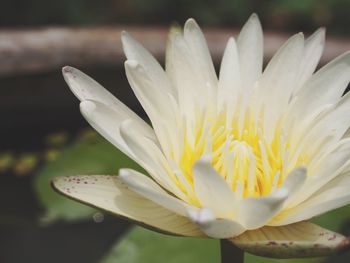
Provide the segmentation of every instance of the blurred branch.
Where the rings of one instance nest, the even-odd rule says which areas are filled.
[[[64,65],[70,65],[78,67],[87,66],[113,66],[120,65],[124,59],[120,38],[120,34],[123,29],[127,29],[134,37],[140,41],[159,59],[163,59],[167,32],[169,28],[153,27],[144,27],[116,26],[114,27],[74,28],[47,28],[27,30],[0,30],[0,75],[4,76],[28,73],[43,72],[57,69]],[[230,35],[236,35],[236,31],[227,29],[223,30],[209,29],[204,31],[215,62],[219,63],[227,40]],[[327,41],[325,53],[322,60],[322,64],[326,62],[350,48],[350,39],[342,39],[329,37]],[[267,58],[271,57],[279,46],[287,39],[287,35],[278,33],[267,32],[265,35],[265,54]]]

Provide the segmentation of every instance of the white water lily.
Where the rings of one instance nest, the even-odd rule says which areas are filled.
[[[187,21],[183,31],[171,30],[167,43],[165,71],[148,51],[127,33],[122,34],[123,47],[127,58],[125,65],[128,81],[150,120],[151,127],[95,81],[80,71],[71,67],[64,67],[63,72],[66,81],[73,92],[81,101],[80,108],[83,115],[90,124],[110,142],[143,167],[150,177],[130,169],[122,169],[118,176],[75,176],[56,178],[53,187],[70,197],[167,233],[186,236],[204,236],[230,240],[237,245],[253,253],[280,257],[324,255],[345,246],[348,242],[344,236],[326,230],[304,221],[323,213],[350,203],[350,140],[347,134],[350,123],[350,95],[342,96],[350,80],[350,53],[345,53],[314,73],[323,51],[325,33],[322,28],[305,40],[301,33],[292,36],[278,51],[263,71],[263,35],[258,17],[253,14],[241,31],[237,39],[230,38],[225,49],[218,78],[203,34],[193,18]]]

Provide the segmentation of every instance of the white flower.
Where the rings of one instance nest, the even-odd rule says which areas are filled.
[[[175,29],[170,32],[166,54],[165,71],[160,65],[138,42],[125,32],[121,35],[126,58],[125,67],[128,81],[151,121],[152,128],[100,85],[80,71],[71,67],[64,67],[63,72],[66,81],[75,95],[81,100],[80,109],[87,121],[108,140],[145,169],[150,177],[130,169],[122,169],[118,177],[108,176],[95,176],[65,177],[56,179],[53,184],[58,190],[71,197],[162,231],[187,236],[205,236],[230,239],[236,244],[254,253],[267,255],[276,253],[280,256],[291,256],[300,246],[308,248],[301,256],[330,253],[329,248],[338,249],[348,241],[342,236],[322,229],[310,223],[301,222],[328,211],[350,203],[350,140],[346,132],[350,125],[350,102],[349,95],[342,96],[350,80],[350,53],[343,54],[319,70],[314,72],[323,51],[325,33],[322,28],[305,40],[301,33],[292,36],[278,51],[263,71],[263,36],[258,16],[252,15],[235,41],[232,36],[228,41],[217,78],[204,36],[194,20],[190,19],[186,22],[183,32]],[[254,246],[259,243],[268,246],[272,242],[277,243],[267,250]],[[282,240],[289,240],[288,246],[295,249],[285,249]]]

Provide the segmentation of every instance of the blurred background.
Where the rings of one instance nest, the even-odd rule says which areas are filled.
[[[227,38],[236,33],[253,11],[259,15],[266,34],[265,38],[266,60],[270,57],[289,35],[301,31],[308,35],[321,26],[327,27],[327,41],[326,50],[321,63],[325,63],[350,48],[350,0],[273,1],[245,0],[188,1],[184,0],[106,0],[102,1],[84,0],[64,0],[58,1],[36,0],[2,0],[0,11],[0,118],[1,122],[0,157],[0,262],[71,262],[98,263],[115,262],[119,263],[158,262],[219,262],[219,245],[217,241],[168,237],[132,225],[126,221],[109,216],[93,209],[76,203],[58,195],[50,188],[50,181],[54,176],[78,174],[116,174],[120,167],[137,167],[134,163],[124,156],[90,129],[79,113],[78,102],[68,89],[61,75],[61,67],[67,64],[79,68],[93,77],[144,118],[144,113],[131,91],[125,78],[123,66],[124,59],[119,38],[122,29],[129,31],[162,61],[167,30],[172,23],[183,24],[188,17],[195,18],[206,34],[214,61],[218,66]],[[345,234],[350,235],[350,207],[345,207],[314,219],[317,223]],[[349,262],[350,253],[346,252],[333,257],[308,260],[283,260],[287,262]],[[247,255],[246,262],[281,262]]]

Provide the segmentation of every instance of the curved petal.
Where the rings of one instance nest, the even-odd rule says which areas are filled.
[[[299,204],[313,195],[317,191],[339,175],[350,163],[350,139],[345,139],[336,144],[331,152],[323,156],[314,167],[310,167],[310,176],[308,176],[306,181],[302,187],[298,195],[296,195],[289,201],[291,202],[290,206],[295,206]]]
[[[247,229],[255,229],[263,226],[267,224],[282,208],[285,201],[288,197],[288,190],[281,188],[276,190],[271,194],[267,196],[258,198],[252,197],[244,198],[238,202],[238,213],[237,211],[238,221]]]
[[[189,217],[204,233],[210,237],[215,238],[221,239],[226,238],[231,238],[237,236],[241,234],[245,231],[245,228],[237,222],[229,219],[220,219],[216,218],[211,210],[207,208],[202,208],[204,209],[189,210]]]
[[[227,111],[229,111],[229,116],[233,116],[234,106],[235,108],[237,98],[239,95],[241,87],[240,79],[240,75],[239,60],[236,42],[231,36],[227,43],[220,67],[219,81],[218,88],[218,107],[219,111],[224,109],[226,107]]]
[[[124,140],[121,138],[119,130],[121,123],[125,120],[123,115],[100,102],[88,100],[80,102],[80,110],[83,116],[94,129],[99,132],[102,136],[119,149],[131,158],[135,160],[134,154],[130,151],[129,147],[125,144]],[[147,130],[145,130],[141,127],[136,130],[145,136],[149,134]]]
[[[126,74],[131,87],[135,94],[151,121],[155,132],[159,141],[161,144],[164,151],[170,153],[172,149],[169,148],[171,144],[167,135],[172,134],[175,129],[177,108],[173,108],[174,104],[170,102],[175,100],[170,98],[171,94],[165,92],[162,86],[154,82],[151,77],[147,74],[146,69],[135,60],[127,60],[125,63]]]
[[[186,217],[188,213],[187,214],[188,205],[181,200],[174,197],[165,191],[157,184],[147,176],[136,171],[131,169],[121,169],[119,172],[119,176],[120,180],[124,182],[131,190],[152,201],[162,206],[167,209],[172,211],[178,214]]]
[[[259,78],[262,72],[263,58],[263,34],[260,22],[258,16],[253,13],[246,23],[242,28],[237,40],[237,47],[239,56],[239,60],[242,84],[244,84],[244,88],[249,90],[253,88],[254,84]]]
[[[62,70],[63,75],[66,82],[75,96],[81,101],[90,100],[96,101],[101,103],[112,110],[118,113],[119,118],[117,120],[121,121],[127,119],[131,119],[135,122],[147,133],[147,137],[151,138],[155,138],[154,132],[148,124],[137,115],[97,82],[87,75],[79,70],[69,66],[65,66]]]
[[[298,71],[304,48],[304,38],[303,34],[299,33],[290,38],[276,53],[266,67],[259,81],[260,92],[262,103],[261,107],[264,107],[265,112],[264,127],[266,129],[267,139],[270,143],[278,120],[290,101],[293,90],[297,82]]]
[[[286,201],[285,202],[284,207],[288,207],[288,201],[296,195],[304,184],[307,178],[307,168],[302,166],[293,170],[291,173],[289,173],[282,186],[283,188],[287,189],[288,193],[288,197]]]
[[[350,172],[345,173],[341,174],[321,188],[308,199],[300,204],[292,208],[282,212],[274,221],[272,225],[283,225],[297,222],[309,219],[313,217],[317,216],[321,214],[341,207],[350,203],[350,195],[349,191],[350,177]]]
[[[293,106],[292,111],[300,120],[310,115],[311,113],[328,104],[332,104],[338,101],[343,94],[350,80],[350,52],[346,52],[333,60],[319,70],[306,82],[302,88],[296,95],[296,100]]]
[[[179,189],[176,183],[177,179],[170,168],[168,163],[158,145],[152,141],[145,137],[140,136],[135,129],[134,123],[131,121],[124,121],[120,128],[120,133],[125,143],[129,148],[134,155],[138,162],[160,185],[182,199],[187,201],[187,196]]]
[[[326,256],[332,254],[349,246],[349,239],[337,233],[330,231],[308,222],[298,222],[300,223],[277,227],[272,227],[266,226],[260,229],[247,231],[239,236],[230,240],[238,247],[250,253],[260,256],[276,258],[300,258]]]
[[[196,69],[206,85],[202,88],[208,89],[208,94],[211,98],[216,97],[217,85],[217,78],[213,62],[204,36],[201,30],[198,25],[194,19],[188,19],[185,24],[183,34],[189,48],[191,52],[191,58]]]
[[[315,70],[322,55],[324,49],[325,41],[325,29],[320,27],[316,32],[306,39],[305,44],[303,55],[299,71],[298,81],[298,85],[297,85],[293,92],[295,94],[312,75]]]
[[[145,69],[147,73],[150,77],[160,89],[162,89],[165,94],[169,93],[176,97],[176,93],[171,84],[165,72],[154,56],[147,51],[142,45],[131,36],[127,32],[123,31],[121,37],[124,52],[128,60],[133,60],[137,61]]]
[[[235,196],[233,192],[229,187],[227,183],[223,177],[215,171],[211,164],[211,158],[202,158],[196,162],[193,168],[194,179],[194,185],[195,193],[201,204],[203,208],[208,208],[212,210],[216,217],[225,218],[231,218],[234,216],[235,200]]]
[[[54,188],[59,192],[69,197],[78,201],[106,211],[121,217],[129,219],[139,224],[159,231],[177,235],[190,236],[201,236],[203,235],[196,225],[184,217],[176,214],[128,189],[117,176],[95,175],[88,175],[86,176],[68,176],[55,178],[52,183]]]

